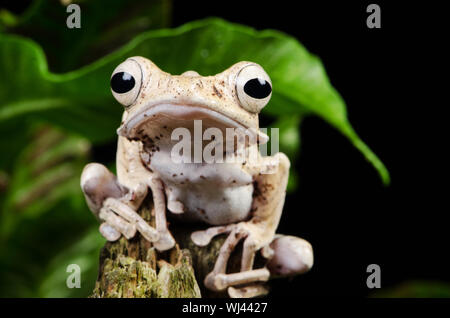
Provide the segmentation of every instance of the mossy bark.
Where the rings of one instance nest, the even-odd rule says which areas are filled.
[[[217,236],[207,247],[198,247],[190,240],[190,233],[203,227],[199,225],[174,223],[168,227],[178,243],[171,251],[159,252],[152,247],[150,243],[138,233],[133,239],[128,240],[123,237],[119,241],[106,243],[101,252],[98,278],[92,297],[118,297],[141,298],[186,298],[209,297],[227,297],[226,292],[217,293],[203,288],[204,277],[212,270],[221,246],[226,236]],[[144,202],[139,212],[142,217],[154,227],[154,212],[152,208],[151,198]],[[239,245],[229,261],[228,272],[236,272],[239,268],[241,249]]]

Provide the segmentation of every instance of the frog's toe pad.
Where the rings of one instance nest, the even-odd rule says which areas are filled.
[[[212,238],[210,235],[209,235],[204,231],[196,231],[191,234],[191,239],[194,243],[195,245],[200,246],[207,246],[210,242]]]
[[[174,247],[175,245],[175,241],[171,234],[168,232],[164,232],[166,233],[159,233],[160,235],[159,239],[155,242],[154,241],[153,245],[158,251],[165,251],[170,249]]]
[[[121,233],[105,222],[100,225],[99,230],[103,237],[105,237],[108,241],[112,242],[116,241],[121,237]]]
[[[313,250],[311,244],[305,240],[297,237],[289,236],[278,236],[270,245],[274,252],[272,257],[268,260],[267,266],[273,276],[293,276],[298,274],[302,274],[310,270],[314,263]]]
[[[175,214],[179,214],[184,213],[185,209],[184,210],[184,205],[179,201],[169,201],[167,207],[169,211]]]

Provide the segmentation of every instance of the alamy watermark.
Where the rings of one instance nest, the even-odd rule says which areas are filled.
[[[71,14],[67,17],[66,22],[66,24],[69,29],[72,29],[77,28],[77,29],[81,28],[81,9],[79,5],[77,4],[69,4],[66,9],[66,12]]]
[[[71,289],[74,288],[81,288],[81,269],[79,265],[75,264],[71,264],[67,266],[66,271],[66,272],[71,274],[67,276],[66,282],[66,286]]]
[[[171,140],[176,141],[171,150],[171,161],[177,164],[186,163],[231,163],[248,164],[252,166],[259,166],[261,156],[265,157],[269,160],[267,165],[261,168],[260,172],[265,174],[274,173],[274,167],[278,166],[278,157],[268,157],[267,128],[262,128],[258,129],[254,128],[225,128],[225,136],[221,129],[214,127],[209,127],[203,131],[202,120],[194,120],[193,137],[191,132],[188,128],[180,127],[173,129],[171,136]],[[279,150],[279,128],[271,128],[270,154],[276,154]]]
[[[367,17],[366,22],[366,24],[369,29],[372,29],[377,28],[377,29],[381,28],[381,9],[379,5],[377,4],[371,4],[367,6],[366,12],[371,14]]]
[[[381,288],[381,269],[379,265],[377,264],[371,264],[367,266],[366,272],[371,274],[367,277],[366,284],[369,289],[380,288]]]

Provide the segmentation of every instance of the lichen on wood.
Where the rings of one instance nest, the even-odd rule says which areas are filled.
[[[92,297],[98,297],[113,298],[117,297],[140,298],[187,298],[210,297],[227,297],[226,292],[213,292],[204,288],[203,283],[204,277],[212,270],[221,246],[225,240],[225,235],[221,235],[213,239],[209,245],[204,247],[196,246],[190,238],[190,234],[202,227],[198,225],[176,223],[169,227],[177,242],[174,248],[165,252],[159,252],[138,232],[134,238],[128,240],[123,237],[115,242],[107,242],[101,251],[99,273]],[[150,196],[142,205],[138,213],[154,227],[154,212]],[[231,256],[228,268],[229,273],[238,271],[241,251],[239,246]]]

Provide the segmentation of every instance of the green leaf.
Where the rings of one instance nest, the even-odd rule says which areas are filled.
[[[143,31],[165,27],[169,26],[171,10],[171,0],[136,0],[131,2],[126,0],[110,0],[106,2],[93,0],[75,1],[70,2],[79,4],[81,12],[81,29],[69,29],[66,25],[66,20],[71,13],[66,12],[66,6],[60,1],[34,0],[22,15],[17,16],[5,10],[0,10],[0,28],[8,32],[28,37],[40,43],[49,58],[50,70],[62,72],[71,70],[96,60],[116,48],[124,44]]]
[[[98,273],[99,259],[100,250],[104,245],[106,241],[98,232],[97,226],[90,229],[65,249],[56,255],[47,265],[42,276],[43,278],[38,285],[38,297],[60,297],[86,297],[92,294]],[[67,273],[67,267],[71,264],[75,264],[79,266],[80,270],[80,288],[68,288],[66,282],[67,278],[72,273]]]
[[[80,137],[68,135],[59,130],[49,126],[33,125],[29,138],[22,145],[22,149],[9,176],[4,195],[0,199],[0,273],[0,280],[5,288],[0,288],[0,297],[31,297],[64,295],[69,296],[87,296],[92,290],[97,271],[99,247],[105,243],[98,233],[98,223],[86,205],[79,183],[82,168],[87,163],[89,146],[88,141]],[[65,267],[75,262],[82,268],[82,289],[68,289],[65,283],[66,274]]]
[[[404,282],[396,286],[385,288],[376,291],[371,294],[370,297],[379,298],[450,298],[450,284],[445,282],[434,281],[418,280],[413,280]]]
[[[121,109],[111,96],[109,86],[109,80],[112,70],[127,57],[138,55],[144,56],[152,60],[164,70],[174,74],[179,74],[189,69],[194,69],[204,75],[216,74],[240,60],[250,60],[261,64],[271,77],[273,84],[273,99],[263,111],[269,116],[316,115],[323,119],[343,133],[376,169],[385,184],[389,184],[389,173],[381,161],[358,136],[348,121],[344,102],[341,97],[331,85],[322,64],[318,58],[310,53],[295,39],[283,33],[271,30],[257,31],[251,28],[214,18],[189,23],[178,28],[149,31],[141,34],[120,49],[94,63],[75,71],[63,74],[49,73],[43,50],[30,40],[4,35],[0,40],[0,73],[10,75],[9,80],[0,87],[0,122],[12,120],[19,117],[35,116],[53,122],[84,136],[95,142],[115,139],[115,128],[119,126]]]
[[[280,151],[286,154],[291,160],[295,160],[299,152],[300,148],[300,133],[299,129],[301,121],[301,117],[297,115],[287,116],[279,117],[279,119],[270,126],[279,129],[279,143]]]
[[[87,162],[87,157],[90,146],[89,142],[82,138],[74,136],[68,136],[57,129],[46,126],[34,127],[34,131],[27,145],[22,144],[22,151],[16,160],[14,168],[8,181],[4,200],[0,201],[1,206],[0,223],[0,240],[5,240],[16,231],[21,222],[28,219],[36,219],[52,210],[61,200],[80,196],[79,180],[83,167]]]
[[[278,128],[279,151],[283,152],[290,158],[291,162],[295,161],[300,151],[300,130],[301,116],[297,115],[291,116],[280,116],[274,123],[270,125],[271,128],[267,131],[270,138],[267,148],[268,154],[272,155],[274,152],[271,150],[273,137],[272,128]],[[287,191],[292,193],[297,188],[298,182],[298,173],[293,164],[290,169]]]
[[[105,241],[98,231],[98,222],[88,210],[66,201],[61,203],[54,207],[47,213],[33,220],[24,220],[7,242],[2,242],[2,248],[0,252],[0,281],[2,282],[0,290],[0,297],[87,297],[92,291],[98,271],[98,258],[99,252]],[[67,289],[65,282],[67,276],[66,269],[69,264],[78,264],[81,268],[81,289]]]

